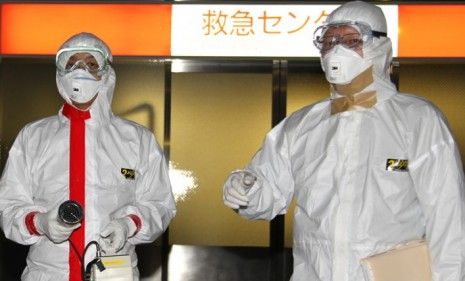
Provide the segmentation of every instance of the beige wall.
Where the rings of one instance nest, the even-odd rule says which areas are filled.
[[[58,94],[55,84],[55,69],[53,63],[53,59],[45,60],[18,58],[3,58],[0,64],[0,93],[4,102],[2,114],[3,120],[1,127],[2,131],[1,134],[7,147],[11,145],[19,130],[26,124],[35,120],[49,116],[57,113],[62,101]]]
[[[444,114],[448,120],[449,124],[459,146],[463,163],[465,160],[465,64],[405,64],[400,67],[400,91],[411,93],[420,96],[424,97],[433,102]]]
[[[152,63],[148,62],[140,62],[134,60],[119,63],[114,66],[116,74],[117,83],[114,95],[112,107],[115,114],[143,125],[153,131],[159,144],[163,147],[164,125],[164,68],[163,64]]]
[[[170,226],[170,242],[174,244],[213,245],[231,245],[268,246],[269,229],[268,223],[263,221],[255,222],[247,221],[222,204],[222,186],[230,171],[244,167],[259,147],[264,136],[271,126],[271,74],[195,74],[173,74],[172,89],[171,160],[177,164],[179,169],[191,171],[197,182],[197,187],[190,191],[185,197],[177,202],[178,214]]]

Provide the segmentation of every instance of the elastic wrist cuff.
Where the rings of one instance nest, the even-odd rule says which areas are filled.
[[[35,215],[39,212],[32,212],[28,214],[27,214],[25,218],[25,224],[27,229],[31,235],[40,235],[40,234],[37,229],[34,223],[34,221]]]
[[[134,214],[131,214],[127,216],[133,221],[136,226],[136,230],[133,235],[134,235],[139,232],[140,228],[141,230],[141,225],[142,225],[140,217]]]

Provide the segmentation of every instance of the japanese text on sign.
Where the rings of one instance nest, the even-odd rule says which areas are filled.
[[[289,11],[281,13],[271,12],[264,10],[259,14],[254,15],[252,12],[244,9],[239,9],[232,12],[208,9],[203,15],[203,27],[204,35],[215,36],[221,35],[252,36],[259,32],[263,34],[269,34],[269,35],[286,33],[291,34],[304,30],[306,28],[314,28],[325,20],[329,13],[324,9],[318,15],[313,18],[309,15],[297,15],[294,11]]]

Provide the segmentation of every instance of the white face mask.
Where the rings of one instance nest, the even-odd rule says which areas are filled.
[[[62,76],[58,78],[64,89],[65,93],[69,99],[78,103],[84,103],[90,101],[101,89],[103,84],[102,80],[98,80],[91,74],[85,70],[81,69],[77,69],[73,71]]]
[[[330,83],[335,84],[340,84],[342,85],[350,83],[353,79],[372,65],[371,61],[367,59],[362,57],[356,52],[352,50],[346,48],[340,45],[336,45],[327,53],[324,56],[321,60],[322,66],[323,71],[325,72],[326,78]]]

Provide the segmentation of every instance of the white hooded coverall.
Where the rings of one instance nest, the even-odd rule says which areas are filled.
[[[375,91],[377,100],[373,107],[331,114],[331,100],[327,99],[299,110],[286,118],[268,133],[262,146],[246,169],[257,175],[257,181],[247,194],[248,206],[238,210],[239,214],[249,219],[263,219],[270,220],[279,214],[285,214],[294,196],[296,202],[293,232],[293,248],[294,264],[293,281],[367,281],[360,260],[364,258],[393,248],[399,244],[425,237],[429,247],[434,281],[465,281],[465,214],[464,175],[459,151],[445,119],[441,112],[429,102],[421,98],[398,92],[389,79],[388,68],[392,59],[390,39],[383,37],[363,50],[364,59],[373,61],[373,82],[362,91]],[[327,21],[366,19],[375,14],[378,21],[368,21],[375,30],[386,31],[384,15],[372,5],[354,0],[330,15]],[[225,186],[231,186],[231,176]]]
[[[130,237],[122,250],[118,254],[127,254],[131,256],[135,280],[138,280],[137,261],[135,250],[135,244],[152,242],[164,231],[175,214],[175,206],[164,156],[152,133],[142,126],[113,115],[110,107],[116,80],[114,70],[110,67],[103,87],[90,109],[90,118],[85,121],[85,221],[85,244],[93,240],[98,240],[100,232],[112,220],[131,215],[137,216],[142,224],[134,236]],[[7,238],[24,245],[31,245],[27,259],[27,266],[22,275],[23,281],[49,281],[68,280],[69,276],[68,254],[71,248],[67,241],[56,245],[45,236],[31,235],[25,224],[25,216],[34,211],[47,212],[68,199],[69,195],[70,153],[70,120],[63,114],[63,107],[58,114],[26,125],[18,135],[11,149],[0,183],[0,200],[1,226]],[[134,178],[124,176],[122,169],[135,171]],[[60,93],[64,96],[64,89],[58,85]]]
[[[294,264],[293,281],[365,281],[360,262],[362,258],[390,249],[400,243],[418,239],[426,235],[431,255],[434,281],[464,281],[465,271],[465,240],[464,175],[459,152],[444,117],[439,110],[426,100],[410,95],[397,93],[394,85],[375,79],[378,103],[372,108],[330,115],[330,99],[303,108],[285,119],[268,133],[262,147],[253,158],[247,169],[257,175],[258,180],[248,194],[249,206],[239,210],[239,214],[249,219],[271,219],[286,212],[294,195],[296,202],[294,221],[293,246]],[[408,170],[390,170],[390,159],[408,160]]]

